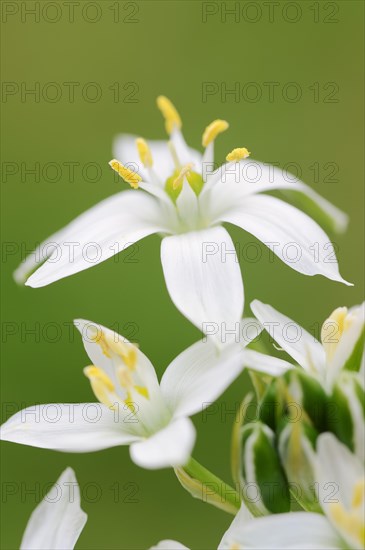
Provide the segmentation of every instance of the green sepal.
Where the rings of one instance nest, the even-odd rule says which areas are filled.
[[[242,433],[242,474],[241,481],[242,497],[252,512],[256,515],[260,515],[270,513],[281,513],[290,511],[290,499],[289,490],[285,474],[275,447],[275,436],[271,429],[260,422],[256,422],[243,428]],[[248,491],[250,484],[254,484],[258,494],[257,499],[248,498]]]
[[[364,352],[365,334],[365,327],[364,327],[353,349],[351,354],[347,360],[342,368],[343,371],[348,371],[359,372],[361,367]]]
[[[363,453],[363,441],[361,437],[357,438],[357,429],[361,433],[365,418],[365,396],[364,389],[357,374],[348,371],[341,374],[333,388],[330,397],[328,398],[327,417],[327,428],[343,443],[352,451],[358,453]]]
[[[319,432],[325,431],[326,423],[327,396],[320,382],[311,375],[302,369],[297,368],[287,371],[282,377],[287,386],[286,397],[286,407],[284,414],[289,418],[296,414],[298,420],[302,419],[309,423],[309,420]]]

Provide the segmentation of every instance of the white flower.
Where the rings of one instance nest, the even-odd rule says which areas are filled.
[[[326,515],[306,512],[294,512],[254,518],[243,504],[218,546],[218,550],[279,550],[325,550],[363,549],[365,544],[364,501],[364,492],[365,482],[362,464],[354,455],[331,434],[326,433],[319,436],[317,444],[317,482],[319,489],[319,501]],[[166,540],[161,542],[151,550],[188,549],[175,541]]]
[[[188,147],[182,137],[180,116],[168,98],[160,96],[157,101],[165,119],[170,141],[151,142],[149,146],[143,139],[126,136],[116,139],[115,152],[119,160],[110,161],[112,168],[135,189],[119,193],[101,202],[45,241],[15,272],[15,279],[22,283],[40,262],[44,264],[28,278],[26,285],[40,287],[81,271],[105,260],[139,240],[154,233],[162,233],[161,258],[167,288],[176,307],[192,322],[201,329],[203,322],[234,323],[242,316],[243,290],[240,270],[231,237],[221,224],[227,222],[237,225],[267,244],[279,258],[296,270],[307,275],[321,274],[331,279],[349,284],[340,276],[337,262],[326,262],[329,251],[329,238],[313,220],[301,211],[278,199],[261,193],[273,190],[293,191],[320,210],[336,229],[343,230],[348,222],[345,215],[303,183],[285,178],[280,170],[268,165],[246,160],[249,154],[246,148],[237,148],[227,155],[227,162],[218,170],[214,170],[214,139],[229,126],[227,122],[218,119],[207,127],[203,135],[204,155]],[[252,167],[257,174],[252,182],[249,174]]]
[[[87,516],[80,506],[80,492],[74,472],[71,468],[67,468],[61,475],[55,484],[32,513],[23,536],[21,544],[21,550],[72,550],[74,547],[87,521]]]
[[[159,384],[155,370],[148,358],[134,345],[113,331],[89,321],[79,320],[74,322],[82,335],[84,345],[93,365],[85,368],[84,372],[89,379],[94,393],[101,404],[90,403],[76,404],[53,404],[30,407],[15,414],[1,427],[1,439],[33,446],[68,452],[89,452],[120,445],[130,445],[131,458],[137,464],[148,469],[183,466],[189,459],[195,440],[195,430],[189,416],[201,411],[218,398],[242,370],[245,365],[272,374],[281,373],[288,365],[284,362],[274,365],[264,356],[252,350],[245,350],[243,345],[229,344],[219,351],[211,340],[197,342],[177,356],[165,371]]]
[[[342,370],[346,370],[351,360],[357,367],[352,366],[349,370],[363,371],[364,367],[363,342],[364,336],[364,303],[349,309],[342,307],[336,309],[322,325],[321,336],[322,344],[302,327],[288,317],[282,314],[269,305],[263,303],[255,299],[251,304],[251,308],[256,317],[274,340],[305,370],[319,379],[327,390],[331,388]]]

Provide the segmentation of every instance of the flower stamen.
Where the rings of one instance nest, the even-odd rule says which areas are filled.
[[[165,120],[165,126],[166,130],[169,135],[172,133],[175,128],[180,129],[182,125],[182,122],[179,114],[175,107],[169,99],[165,96],[157,96],[157,106],[161,112]]]
[[[207,126],[203,134],[202,139],[202,146],[206,147],[213,141],[214,141],[219,134],[227,130],[229,126],[228,122],[224,120],[217,119]]]
[[[136,144],[138,151],[139,156],[141,161],[146,168],[151,168],[153,164],[153,160],[152,156],[151,151],[146,141],[142,138],[137,138],[136,140]]]
[[[245,148],[235,148],[226,156],[226,160],[229,162],[237,162],[250,156],[251,153]]]
[[[115,387],[113,383],[104,371],[100,368],[93,365],[84,368],[84,373],[89,380],[93,391],[96,397],[100,403],[102,403],[108,407],[113,407],[117,398],[115,394]],[[112,398],[114,398],[114,402],[113,404]]]
[[[188,175],[192,168],[193,167],[193,163],[189,163],[182,167],[182,168],[179,174],[175,179],[172,186],[174,190],[178,189],[182,184],[184,177]]]
[[[133,188],[136,189],[139,187],[139,183],[142,179],[140,175],[135,172],[131,170],[115,159],[114,159],[109,162],[109,164],[114,171],[117,172],[120,177]]]

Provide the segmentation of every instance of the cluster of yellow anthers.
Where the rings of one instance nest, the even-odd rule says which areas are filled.
[[[148,389],[135,383],[134,374],[137,364],[137,349],[134,344],[123,342],[119,340],[115,340],[115,335],[110,335],[101,330],[95,330],[90,337],[92,341],[100,346],[103,353],[108,359],[115,359],[114,363],[116,378],[121,387],[125,390],[126,395],[123,401],[117,394],[114,383],[102,368],[92,365],[85,368],[84,373],[89,379],[94,393],[99,401],[109,407],[114,407],[122,401],[127,404],[132,401],[131,392],[133,389],[148,399]]]
[[[157,99],[157,105],[165,120],[165,126],[166,130],[169,135],[175,130],[180,130],[182,123],[180,116],[173,104],[166,96],[159,96]],[[113,170],[125,181],[133,188],[137,189],[142,179],[140,175],[127,167],[117,160],[113,158],[109,163]],[[202,137],[202,145],[206,148],[216,139],[218,135],[228,129],[229,125],[226,120],[217,119],[207,126]],[[193,165],[190,163],[184,166],[180,166],[174,150],[173,145],[169,142],[170,149],[176,166],[177,175],[174,175],[172,187],[175,190],[182,184],[184,177],[191,173]],[[146,141],[142,138],[136,139],[136,145],[141,162],[148,169],[152,169],[153,161],[151,151]],[[245,148],[234,148],[226,157],[227,162],[237,162],[248,157],[251,153]]]

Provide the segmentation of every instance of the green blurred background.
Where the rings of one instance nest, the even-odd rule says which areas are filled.
[[[363,3],[359,1],[333,2],[225,2],[106,2],[75,2],[73,20],[66,4],[50,2],[2,2],[2,77],[6,84],[2,99],[3,122],[2,231],[3,244],[2,277],[2,421],[19,408],[36,403],[94,401],[94,397],[81,369],[89,363],[78,336],[70,331],[69,322],[80,316],[117,328],[133,322],[135,338],[161,374],[173,357],[200,337],[198,332],[174,309],[165,289],[159,257],[159,237],[150,237],[139,244],[134,264],[126,254],[42,289],[19,288],[12,280],[12,272],[21,260],[23,248],[29,249],[86,209],[124,186],[115,181],[107,163],[112,157],[112,139],[118,132],[136,133],[148,138],[164,138],[164,127],[154,99],[161,93],[171,98],[182,115],[185,138],[198,149],[204,127],[217,117],[231,122],[230,130],[216,142],[219,161],[234,147],[247,146],[254,158],[283,165],[294,162],[301,167],[303,180],[352,216],[347,234],[335,237],[342,276],[356,284],[352,288],[318,277],[304,277],[277,261],[271,263],[264,245],[260,262],[242,261],[247,310],[253,297],[269,302],[308,328],[322,322],[336,306],[358,304],[362,298],[363,264],[363,149]],[[178,484],[172,471],[145,472],[130,462],[128,448],[120,447],[93,454],[71,455],[2,443],[2,548],[17,548],[29,516],[38,497],[29,493],[34,488],[38,493],[68,465],[74,468],[84,493],[83,506],[90,517],[77,548],[146,548],[164,538],[176,538],[192,548],[215,548],[232,517],[190,497]],[[249,387],[244,374],[224,395],[208,417],[194,417],[199,436],[193,456],[229,482],[229,445],[233,416],[225,412],[234,409]],[[255,240],[244,232],[231,228],[234,241],[242,246]],[[303,96],[297,101],[285,100],[285,91],[293,98],[289,83],[296,82]],[[21,89],[34,87],[38,81],[40,88],[39,102],[29,95],[22,98]],[[218,92],[202,101],[203,82],[213,82]],[[242,92],[241,98],[221,95],[222,88],[232,89],[237,81]],[[72,103],[65,82],[79,83]],[[40,179],[23,172],[39,163]],[[267,82],[276,82],[274,98],[269,98]],[[67,166],[75,162],[75,177],[70,179]],[[96,82],[101,97],[92,102],[96,88],[87,83]],[[51,101],[56,89],[63,91],[58,101]],[[96,173],[88,163],[97,163],[102,173]],[[39,20],[25,11],[36,8]],[[236,10],[234,15],[224,14],[224,7]],[[137,487],[133,502],[127,497]],[[331,176],[333,163],[337,164],[336,174]],[[252,100],[261,89],[262,97]]]

